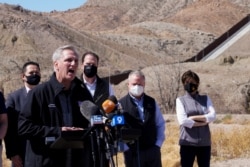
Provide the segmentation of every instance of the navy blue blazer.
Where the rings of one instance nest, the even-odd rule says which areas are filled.
[[[20,155],[21,156],[23,161],[24,161],[25,151],[26,144],[26,140],[25,140],[18,135],[18,116],[26,100],[27,94],[26,88],[24,87],[21,88],[9,94],[7,98],[5,103],[7,111],[8,117],[8,127],[6,135],[4,140],[5,142],[6,154],[7,158],[10,158],[16,155]]]

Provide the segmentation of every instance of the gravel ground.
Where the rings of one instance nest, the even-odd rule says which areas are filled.
[[[250,167],[250,158],[241,158],[237,159],[227,160],[224,161],[213,163],[209,166],[214,167]]]

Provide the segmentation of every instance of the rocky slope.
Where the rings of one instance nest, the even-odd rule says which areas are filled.
[[[246,37],[219,58],[210,62],[178,63],[195,55],[201,50],[238,22],[250,12],[250,0],[178,0],[88,0],[87,3],[78,8],[60,12],[55,11],[48,13],[35,12],[26,10],[19,6],[0,5],[0,55],[2,60],[0,64],[0,85],[6,95],[22,85],[19,74],[20,68],[25,61],[30,60],[37,61],[41,64],[43,80],[47,80],[52,71],[51,55],[58,46],[66,44],[74,44],[81,54],[89,49],[96,52],[101,58],[99,73],[104,76],[121,72],[132,69],[141,69],[145,72],[147,79],[147,92],[153,95],[159,102],[164,112],[173,112],[175,98],[183,92],[179,82],[180,74],[187,69],[191,69],[197,72],[201,78],[201,92],[209,94],[212,98],[219,112],[242,113],[247,112],[248,106],[248,95],[249,81],[248,76],[249,48],[247,44],[250,38]],[[118,98],[126,93],[126,84],[122,83],[114,86]],[[226,61],[229,56],[233,61]]]

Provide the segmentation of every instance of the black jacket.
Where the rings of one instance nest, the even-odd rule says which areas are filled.
[[[63,92],[63,87],[57,80],[54,73],[49,81],[39,85],[30,91],[27,97],[26,102],[24,106],[21,110],[18,121],[18,127],[19,135],[23,136],[28,139],[26,149],[25,166],[30,167],[65,167],[68,162],[67,160],[68,154],[66,149],[52,149],[47,145],[45,143],[45,137],[56,137],[60,136],[61,132],[61,128],[63,125],[62,107],[59,98],[59,94]],[[70,96],[72,106],[72,123],[74,127],[81,127],[86,128],[89,122],[81,115],[80,110],[79,103],[85,100],[93,100],[89,95],[79,79],[75,78],[72,82],[72,84],[69,96]],[[85,164],[83,156],[84,156],[84,149],[74,149],[70,154],[72,157],[71,162],[73,163],[69,166],[75,167],[82,166]]]
[[[123,116],[124,114],[126,124],[128,127],[141,130],[141,135],[139,138],[140,149],[146,149],[155,146],[155,145],[157,138],[157,129],[155,121],[155,108],[156,110],[155,104],[155,100],[151,97],[145,94],[144,94],[143,98],[144,98],[143,106],[144,110],[144,123],[140,118],[138,108],[134,102],[129,94],[127,94],[127,95],[120,99],[119,101],[124,111]],[[132,149],[136,149],[136,144],[131,144],[133,145],[128,144],[131,150]]]
[[[93,98],[95,104],[98,105],[99,108],[102,109],[102,103],[106,100],[107,100],[110,95],[109,92],[109,82],[108,82],[105,80],[101,78],[97,75],[96,76],[96,88]],[[84,83],[82,75],[84,74],[81,74],[81,78]],[[85,86],[86,88],[86,85],[84,84]],[[90,95],[90,92],[89,93]]]
[[[2,92],[0,92],[0,114],[6,114],[7,110],[6,109],[5,103],[4,105],[5,100]],[[0,140],[0,145],[2,145],[2,140]]]

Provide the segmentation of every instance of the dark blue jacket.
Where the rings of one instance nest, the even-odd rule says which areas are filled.
[[[0,114],[6,114],[6,110],[5,103],[4,104],[5,100],[4,97],[1,91],[0,93]],[[2,144],[2,140],[0,140],[0,146]]]
[[[25,87],[23,87],[9,94],[6,100],[6,102],[5,104],[7,109],[8,119],[8,129],[5,138],[6,155],[9,159],[14,156],[17,155],[21,156],[24,161],[25,150],[26,144],[26,140],[25,140],[19,136],[18,135],[18,125],[17,127],[18,121],[18,116],[22,107],[24,104],[27,96],[27,92]]]

